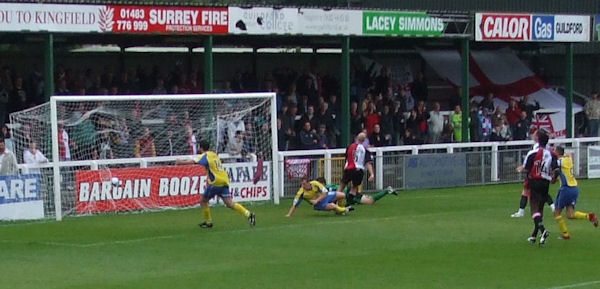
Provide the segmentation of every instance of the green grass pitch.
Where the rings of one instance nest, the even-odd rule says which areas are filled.
[[[0,221],[0,288],[50,288],[73,289],[110,288],[208,288],[436,288],[600,288],[600,232],[587,221],[566,220],[573,237],[570,241],[557,240],[558,229],[547,207],[545,223],[551,234],[548,244],[542,248],[525,242],[533,226],[530,218],[512,219],[508,216],[517,208],[522,186],[517,184],[432,190],[402,191],[398,197],[388,196],[372,206],[360,206],[348,216],[336,216],[331,213],[316,212],[304,202],[291,219],[284,217],[292,201],[286,199],[280,206],[270,205],[249,206],[257,215],[257,227],[251,230],[246,220],[234,212],[222,207],[213,208],[214,229],[202,229],[197,226],[201,218],[200,209],[175,210],[140,214],[118,214],[67,218],[61,222],[8,223]],[[585,180],[580,182],[581,193],[578,209],[585,211],[600,211],[600,180]],[[557,185],[551,185],[552,195],[556,195]]]

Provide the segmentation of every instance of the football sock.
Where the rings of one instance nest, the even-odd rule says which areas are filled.
[[[520,204],[519,208],[522,210],[524,210],[527,204],[528,197],[527,199],[527,197],[522,195],[520,200]]]
[[[344,213],[346,210],[346,208],[341,206],[336,206],[335,211],[338,213]]]
[[[545,231],[545,229],[542,218],[541,214],[536,214],[538,215],[533,215],[535,216],[534,218],[535,230],[537,231],[541,231],[541,232]]]
[[[388,195],[389,194],[387,190],[383,191],[382,191],[378,193],[372,195],[372,198],[376,201]]]
[[[212,223],[212,220],[210,208],[208,207],[204,208],[203,206],[202,211],[204,218],[204,220],[208,223]]]
[[[557,216],[556,215],[555,219],[558,225],[559,229],[561,232],[563,236],[569,236],[569,233],[565,222],[561,215]]]
[[[545,228],[542,222],[542,217],[541,213],[537,212],[533,214],[532,217],[534,224],[534,230],[532,234],[532,237],[536,237],[539,231],[543,231],[542,232],[546,229]]]
[[[249,211],[243,206],[241,204],[235,203],[232,208],[232,209],[245,216],[245,217],[249,217],[250,215],[250,211]]]
[[[587,220],[589,219],[589,215],[587,213],[579,212],[581,211],[576,211],[574,214],[574,218],[577,219],[582,219]]]
[[[346,199],[342,199],[337,201],[338,206],[345,206],[346,204]]]

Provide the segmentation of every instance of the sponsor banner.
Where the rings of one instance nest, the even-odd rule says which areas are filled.
[[[588,178],[600,178],[600,146],[588,146],[587,166],[587,170]]]
[[[475,26],[475,35],[476,41],[531,41],[531,15],[527,14],[506,14],[476,13]]]
[[[123,33],[168,33],[185,34],[189,33],[194,34],[226,34],[228,30],[228,12],[227,8],[221,7],[188,7],[166,6],[133,6],[111,5],[107,7],[108,13],[101,13],[100,23],[104,25],[105,31],[109,31]]]
[[[446,26],[443,19],[436,17],[430,17],[427,13],[417,12],[407,12],[363,11],[363,35],[394,35],[417,36],[442,36],[444,30]]]
[[[9,3],[0,3],[0,31],[30,31],[34,32],[38,31],[61,32],[102,32],[100,25],[100,13],[107,13],[106,6],[98,5],[60,5],[46,4],[24,3],[15,4]]]
[[[303,178],[308,176],[310,169],[311,159],[286,159],[285,162],[285,170],[287,175],[289,179],[298,178]]]
[[[26,175],[4,176],[0,176],[0,219],[5,220],[39,219],[44,217],[43,202],[40,193],[40,174],[24,174]]]
[[[590,42],[590,17],[587,15],[555,15],[554,32],[554,40],[562,42]]]
[[[256,35],[279,34],[295,34],[299,33],[298,28],[298,9],[290,8],[285,8],[279,9],[258,7],[253,8],[229,7],[229,34],[252,34]]]
[[[594,25],[592,30],[593,36],[593,40],[596,41],[600,41],[600,14],[596,14],[595,16],[594,14]]]
[[[78,171],[76,175],[76,209],[78,214],[84,214],[102,212],[109,212],[180,207],[198,205],[206,188],[206,170],[201,166],[184,166],[141,168],[111,169],[111,176],[119,180],[119,184],[115,186],[108,180],[103,182],[100,176],[100,171],[94,170]],[[230,175],[230,190],[235,202],[269,200],[271,187],[270,163],[264,162],[262,169],[262,174],[255,184],[254,179],[258,163],[227,163],[223,165]]]
[[[466,154],[462,153],[455,153],[453,154],[414,155],[412,155],[404,158],[405,185],[406,189],[436,188],[462,186],[466,185],[467,164],[466,159]]]
[[[362,12],[357,10],[334,10],[312,9],[305,9],[303,8],[298,11],[298,33],[306,35],[362,35]]]
[[[76,32],[132,33],[199,34],[226,34],[228,30],[228,9],[223,7],[188,7],[166,6],[86,5],[40,4],[20,4],[0,3],[0,31],[42,31],[71,33]]]
[[[542,15],[520,14],[486,13],[476,13],[475,22],[475,37],[476,41],[537,41],[560,42],[588,42],[590,39],[590,17],[586,15]]]

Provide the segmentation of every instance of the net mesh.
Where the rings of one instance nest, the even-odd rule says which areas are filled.
[[[122,175],[129,168],[139,168],[140,164],[130,160],[163,156],[197,155],[199,142],[204,140],[209,142],[211,150],[217,151],[225,162],[256,162],[259,158],[270,162],[272,137],[270,117],[271,99],[266,96],[253,98],[225,99],[204,99],[200,96],[192,100],[129,100],[124,95],[122,100],[100,101],[69,101],[57,102],[58,146],[60,163],[62,214],[71,214],[79,210],[77,200],[81,195],[80,180],[82,171],[96,170],[86,178],[97,178],[100,197],[103,191],[110,191],[103,200],[116,194],[140,193],[140,183],[135,183],[135,177]],[[52,162],[52,147],[50,110],[48,103],[23,111],[14,113],[10,116],[13,134],[14,150],[20,164],[24,163],[23,152],[29,149],[32,142],[37,144],[37,149]],[[41,196],[44,201],[46,216],[54,216],[53,171],[49,164],[46,168],[32,169],[42,174]],[[163,162],[152,161],[151,166],[159,169],[146,172],[158,179],[167,174],[174,162],[173,158]],[[191,191],[179,179],[178,191]],[[118,185],[110,187],[112,178],[120,176]],[[91,161],[84,165],[68,161]],[[125,159],[121,162],[107,161],[112,159]],[[135,175],[135,169],[128,172]],[[88,193],[93,194],[91,186]]]

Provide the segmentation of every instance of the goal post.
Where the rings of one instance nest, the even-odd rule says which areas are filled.
[[[52,96],[49,103],[30,111],[24,111],[11,114],[11,123],[14,127],[15,155],[22,155],[32,142],[38,143],[38,149],[49,159],[47,164],[24,164],[20,158],[21,167],[26,171],[30,168],[41,168],[42,186],[46,186],[43,195],[46,216],[55,216],[56,220],[61,220],[63,215],[102,212],[156,209],[197,205],[201,189],[199,180],[184,177],[187,173],[201,175],[206,173],[181,171],[173,166],[176,159],[193,157],[198,154],[198,147],[200,140],[210,141],[210,149],[220,154],[224,167],[232,176],[231,194],[240,201],[250,201],[272,199],[275,204],[279,203],[277,148],[277,115],[275,93],[255,93],[221,94],[78,96]],[[158,189],[161,198],[150,205],[134,197],[142,196],[144,188],[151,189],[153,195]],[[95,204],[83,203],[83,199],[97,201]],[[117,179],[118,183],[110,187],[112,179]],[[147,177],[148,183],[139,178]],[[263,170],[268,172],[263,176]]]

